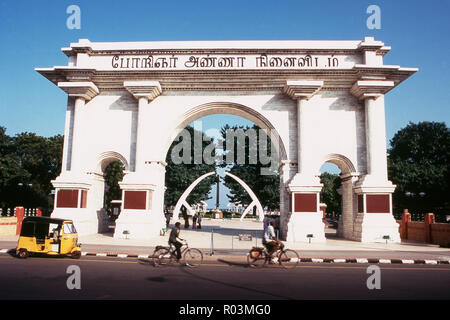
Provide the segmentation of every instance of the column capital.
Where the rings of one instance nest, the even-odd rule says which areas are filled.
[[[291,98],[295,100],[304,99],[308,100],[314,95],[321,89],[323,85],[323,81],[305,81],[287,81],[284,87],[283,92]]]
[[[355,82],[350,91],[354,96],[361,100],[368,99],[366,98],[372,99],[376,99],[382,95],[386,93],[394,87],[394,81],[378,80],[360,80]]]
[[[125,81],[123,84],[126,90],[130,92],[136,99],[142,98],[146,98],[150,101],[154,100],[157,97],[162,93],[162,90],[159,81]]]
[[[57,86],[67,93],[69,97],[82,98],[86,100],[86,101],[90,100],[99,94],[99,91],[96,85],[92,82],[58,82]]]

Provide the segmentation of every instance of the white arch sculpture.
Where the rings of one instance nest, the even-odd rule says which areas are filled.
[[[204,179],[216,173],[214,171],[205,174],[196,179],[183,193],[182,195],[179,199],[174,209],[173,216],[173,218],[176,222],[178,219],[180,210],[182,205],[184,205],[189,212],[192,212],[192,208],[190,206],[187,202],[186,199],[191,192],[197,185],[199,183]]]
[[[263,221],[264,217],[264,211],[260,202],[254,193],[248,185],[242,180],[236,176],[228,172],[224,174],[229,176],[238,182],[248,193],[252,199],[251,203],[246,209],[242,215],[240,219],[242,221],[246,214],[256,206],[258,212],[259,220],[259,221]]]
[[[264,212],[261,204],[255,194],[245,182],[236,176],[228,172],[224,174],[229,176],[238,182],[249,194],[252,199],[251,203],[246,209],[240,219],[242,221],[246,214],[255,206],[256,206],[258,213],[259,221],[263,221],[264,217]],[[183,204],[190,213],[193,210],[187,202],[186,199],[192,190],[204,179],[216,173],[214,171],[205,174],[196,179],[184,192],[178,201],[174,209],[173,216],[174,220],[177,221],[179,216],[180,209]]]

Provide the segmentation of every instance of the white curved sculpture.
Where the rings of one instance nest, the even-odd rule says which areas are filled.
[[[187,202],[186,199],[192,190],[204,179],[216,173],[214,171],[203,175],[196,179],[184,192],[178,201],[174,209],[173,213],[173,217],[174,221],[178,220],[180,210],[183,204],[190,213],[193,210]],[[246,214],[255,206],[256,206],[258,213],[259,217],[259,221],[263,221],[264,217],[264,212],[261,204],[255,194],[245,182],[236,176],[228,172],[224,174],[229,176],[238,182],[249,194],[252,199],[251,203],[246,209],[240,219],[242,221]]]
[[[191,192],[197,185],[199,183],[204,179],[209,176],[215,174],[215,171],[204,174],[197,179],[187,188],[179,199],[174,209],[173,213],[173,217],[174,221],[178,220],[180,209],[183,204],[190,213],[193,210],[187,202],[186,199]]]
[[[259,221],[263,221],[264,217],[264,211],[260,202],[254,193],[246,183],[242,180],[236,176],[228,172],[224,174],[229,176],[238,182],[248,193],[252,199],[252,203],[247,207],[240,219],[242,221],[246,214],[255,206],[256,206],[258,213],[259,217]]]

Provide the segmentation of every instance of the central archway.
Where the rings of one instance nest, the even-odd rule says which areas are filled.
[[[168,131],[172,135],[168,135],[164,146],[161,150],[165,157],[166,157],[172,143],[186,126],[201,118],[217,114],[227,114],[241,117],[252,122],[265,131],[271,142],[272,148],[276,151],[277,157],[275,167],[278,168],[289,159],[288,153],[293,155],[292,143],[286,135],[287,131],[285,127],[281,128],[277,128],[272,121],[275,121],[275,125],[279,125],[280,120],[270,107],[269,112],[265,114],[265,109],[253,106],[248,106],[231,101],[211,101],[190,108],[173,120]],[[279,175],[280,183],[279,195],[280,203],[279,211],[281,216],[286,215],[287,210],[286,193],[285,187],[287,182],[284,176]],[[249,207],[250,209],[256,206],[258,212],[259,220],[264,220],[264,211],[261,203],[252,190],[248,188],[254,196]],[[185,201],[189,193],[180,198],[175,207],[173,213],[174,220],[178,220],[180,209],[184,204],[188,211],[191,206]],[[196,182],[198,183],[209,176],[206,176]],[[276,117],[271,121],[269,118]],[[242,186],[242,182],[237,182]],[[284,133],[284,136],[279,133]]]

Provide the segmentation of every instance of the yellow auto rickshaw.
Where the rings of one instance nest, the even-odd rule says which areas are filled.
[[[69,255],[75,259],[79,259],[81,256],[81,246],[78,242],[78,235],[73,223],[72,220],[51,218],[47,217],[27,217],[23,219],[20,235],[17,246],[16,253],[19,258],[26,258],[31,254],[62,255]]]

